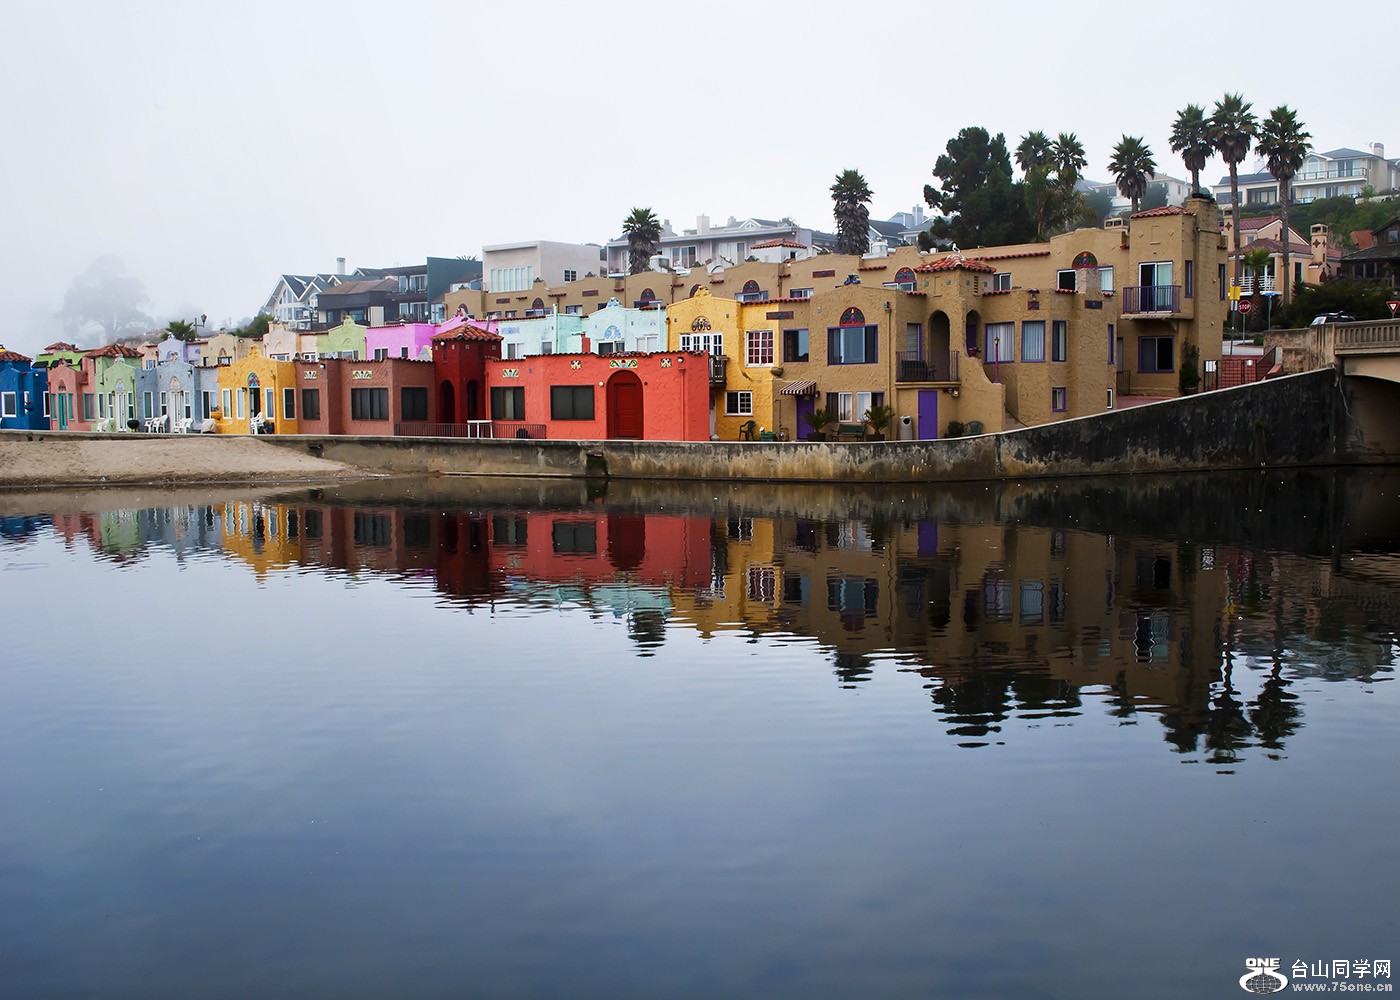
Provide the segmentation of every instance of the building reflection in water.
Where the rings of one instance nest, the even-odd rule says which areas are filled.
[[[1341,539],[1323,540],[1323,552],[1291,552],[1209,530],[1170,537],[1131,526],[1112,532],[1086,518],[1054,518],[1055,501],[1031,494],[1000,497],[998,509],[936,517],[907,505],[808,502],[806,511],[760,502],[673,503],[670,510],[651,509],[634,496],[537,505],[499,502],[428,506],[370,502],[310,491],[291,499],[52,516],[52,531],[71,545],[83,540],[102,558],[130,561],[150,549],[211,553],[244,563],[260,578],[282,571],[384,576],[433,587],[443,607],[529,610],[571,604],[623,620],[640,656],[653,654],[677,627],[708,638],[728,631],[783,642],[799,639],[821,650],[839,687],[858,690],[886,665],[917,679],[953,740],[974,747],[1004,740],[1008,719],[1056,721],[1104,710],[1127,724],[1155,716],[1170,748],[1227,767],[1248,746],[1279,755],[1304,717],[1291,685],[1302,673],[1368,682],[1392,671],[1400,582],[1389,548],[1340,561]],[[0,522],[4,540],[20,540],[49,525],[45,519]],[[1361,507],[1345,484],[1328,495]],[[1378,531],[1391,532],[1388,509]]]

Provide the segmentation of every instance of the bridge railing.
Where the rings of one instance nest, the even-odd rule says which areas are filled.
[[[1334,351],[1338,354],[1396,350],[1400,352],[1400,321],[1392,320],[1334,324]]]

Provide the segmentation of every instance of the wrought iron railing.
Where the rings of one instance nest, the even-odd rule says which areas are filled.
[[[547,437],[545,424],[514,421],[473,420],[461,423],[399,422],[394,425],[394,435],[399,436],[416,436],[476,439],[509,439],[520,438],[543,439]]]
[[[896,382],[938,382],[958,380],[959,354],[950,352],[950,356],[940,356],[937,361],[925,356],[922,351],[901,351],[896,353]]]
[[[711,385],[720,385],[725,383],[726,379],[725,375],[728,358],[722,355],[711,355],[709,364],[710,380]]]
[[[1177,313],[1180,307],[1180,285],[1149,285],[1145,286],[1127,286],[1122,289],[1123,300],[1122,311],[1124,315],[1151,313]]]

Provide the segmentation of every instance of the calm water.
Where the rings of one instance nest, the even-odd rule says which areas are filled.
[[[1233,997],[1250,956],[1307,962],[1397,958],[1396,650],[1400,600],[1400,476],[1328,474],[906,490],[413,482],[255,495],[206,492],[0,497],[0,596],[8,623],[0,690],[0,995],[21,997],[476,996],[603,997]]]

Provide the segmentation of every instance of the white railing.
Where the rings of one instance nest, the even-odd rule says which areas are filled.
[[[1334,350],[1336,354],[1400,350],[1400,321],[1389,320],[1335,324],[1334,339]]]

